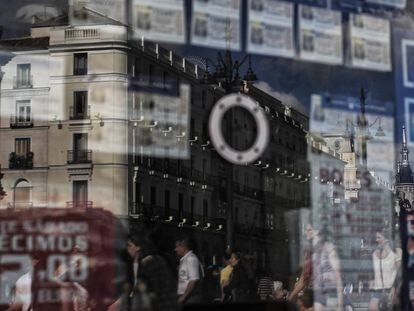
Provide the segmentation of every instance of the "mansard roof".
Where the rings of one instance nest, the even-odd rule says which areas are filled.
[[[82,26],[99,25],[125,25],[119,21],[114,19],[99,12],[86,7],[83,7],[78,13],[79,16],[82,16]],[[70,26],[69,13],[65,12],[60,15],[46,20],[42,20],[38,18],[33,23],[32,27],[47,27],[66,26]]]
[[[49,37],[39,37],[35,38],[31,37],[21,37],[19,38],[13,38],[0,40],[0,51],[9,51],[30,50],[43,49],[47,49],[49,45]]]

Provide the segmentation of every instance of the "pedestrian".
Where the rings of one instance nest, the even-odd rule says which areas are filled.
[[[220,272],[220,283],[222,295],[222,302],[226,302],[230,300],[231,295],[230,294],[226,295],[223,290],[229,284],[230,278],[233,268],[231,264],[230,263],[231,254],[227,252],[226,252],[223,257],[223,263],[224,267]]]
[[[194,243],[192,239],[186,237],[178,240],[176,242],[175,252],[180,258],[178,273],[178,289],[177,287],[178,303],[179,307],[184,305],[202,303],[203,299],[202,292],[202,281],[204,277],[203,269],[198,258],[193,251],[194,247]]]
[[[217,265],[211,265],[207,267],[203,281],[203,285],[202,292],[204,299],[203,298],[204,303],[208,303],[207,304],[215,302],[217,298],[220,298],[220,292],[221,294],[219,279],[219,269]]]
[[[305,251],[305,260],[299,281],[295,285],[288,299],[293,300],[302,291],[306,292],[313,291],[314,308],[317,310],[326,310],[329,298],[336,298],[336,306],[337,310],[343,309],[343,300],[342,283],[339,260],[334,245],[320,236],[319,229],[316,228],[309,222],[306,228],[306,237],[312,246],[312,252]]]
[[[313,296],[311,292],[308,291],[304,293],[299,297],[298,298],[299,311],[313,311],[314,309],[314,305]]]
[[[233,268],[230,278],[229,284],[224,288],[224,291],[228,296],[230,293],[232,302],[246,302],[254,300],[255,296],[255,291],[251,281],[248,276],[247,270],[243,265],[241,254],[240,252],[234,252],[231,254],[230,263]]]
[[[27,311],[31,310],[32,306],[32,291],[33,275],[35,267],[39,262],[39,255],[33,255],[31,261],[31,265],[28,269],[27,273],[24,274],[18,278],[14,287],[15,291],[14,299],[8,310],[9,311]]]
[[[288,298],[288,300],[293,301],[295,301],[300,293],[307,292],[312,292],[311,288],[312,268],[312,253],[310,248],[305,248],[304,252],[303,253],[303,262],[302,266],[300,270],[300,276],[296,283],[295,284],[293,290],[289,293]],[[313,295],[313,293],[310,294]]]
[[[271,296],[270,297],[271,300],[276,301],[282,301],[286,300],[287,296],[287,290],[283,288],[283,283],[279,281],[275,281],[277,282],[274,282],[274,289]]]
[[[267,300],[271,299],[271,295],[272,295],[274,288],[273,280],[268,271],[264,270],[259,273],[260,277],[257,288],[257,293],[260,300]]]
[[[134,282],[131,306],[133,310],[138,309],[143,310],[148,309],[154,311],[174,311],[176,308],[175,289],[176,291],[174,276],[167,262],[159,252],[153,246],[151,239],[144,234],[134,237],[129,237],[127,246],[128,252],[133,261]]]
[[[373,285],[371,288],[371,298],[369,306],[369,310],[384,310],[391,309],[396,293],[395,283],[397,275],[401,262],[401,257],[402,253],[401,249],[393,250],[390,244],[388,231],[385,227],[376,232],[376,237],[377,247],[373,253],[372,258],[374,273],[374,278]]]

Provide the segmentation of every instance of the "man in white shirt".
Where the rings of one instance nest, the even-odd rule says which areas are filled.
[[[15,285],[15,298],[13,303],[9,310],[17,310],[28,311],[30,307],[31,303],[31,293],[32,277],[30,272],[27,272],[27,273],[21,276],[17,281]]]
[[[35,265],[39,262],[39,258],[37,255],[33,255],[31,262],[31,265],[28,272],[19,277],[15,285],[15,295],[13,303],[9,307],[8,311],[27,311],[31,310],[32,296],[32,277]]]
[[[202,302],[201,281],[203,271],[197,256],[193,253],[191,239],[186,238],[176,241],[176,245],[175,250],[180,259],[178,274],[178,286],[177,290],[178,298],[178,304],[180,305],[192,303],[197,303]]]

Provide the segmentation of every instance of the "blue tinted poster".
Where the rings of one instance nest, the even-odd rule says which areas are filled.
[[[414,98],[410,98],[406,97],[404,101],[405,105],[405,123],[408,130],[408,137],[407,137],[409,144],[414,142]]]
[[[241,9],[240,0],[211,1],[197,0],[193,0],[192,5],[191,44],[196,45],[205,46],[213,48],[227,48],[237,51],[241,49],[241,28],[240,21]]]
[[[414,35],[411,30],[394,26],[393,33],[393,54],[395,70],[394,71],[394,76],[396,95],[396,124],[405,124],[407,135],[407,142],[408,148],[412,151],[414,144],[414,74],[413,70],[414,44]],[[414,250],[414,241],[410,236],[412,211],[411,204],[406,208],[404,202],[404,198],[400,198],[400,231],[403,254],[402,259],[402,302],[401,309],[412,310],[412,303],[414,300],[414,269],[412,265]],[[396,137],[402,137],[402,128],[399,126],[396,128],[398,132]]]
[[[343,60],[342,49],[342,29],[341,12],[313,7],[310,6],[300,5],[298,10],[299,18],[299,46],[300,50],[299,54],[301,59],[311,61],[333,64],[342,64]]]
[[[365,1],[369,4],[381,5],[385,6],[398,8],[400,9],[404,9],[406,5],[407,1],[405,0],[367,0]]]
[[[414,40],[403,39],[401,42],[402,64],[402,70],[404,85],[405,88],[414,88]]]
[[[282,1],[268,0],[264,0],[260,2],[256,0],[250,0],[248,7],[248,28],[247,49],[249,53],[253,53],[274,56],[295,57],[293,28],[294,18],[294,7],[293,3]]]
[[[391,71],[390,24],[388,20],[383,19],[364,14],[350,14],[349,30],[351,43],[351,50],[350,54],[351,60],[351,66],[365,69],[383,71]]]
[[[186,38],[184,18],[184,4],[183,0],[165,0],[161,1],[139,0],[134,0],[132,3],[132,24],[134,36],[139,39],[143,37],[150,40],[175,43],[184,43]]]

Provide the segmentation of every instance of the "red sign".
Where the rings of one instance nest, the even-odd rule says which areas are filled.
[[[55,209],[32,209],[18,211],[10,210],[0,211],[0,308],[2,309],[12,304],[22,305],[24,311],[31,305],[34,310],[85,310],[89,308],[98,310],[105,309],[117,299],[117,285],[115,281],[115,275],[117,267],[123,267],[116,245],[122,245],[124,239],[117,239],[117,219],[109,212],[99,209],[83,210]]]

